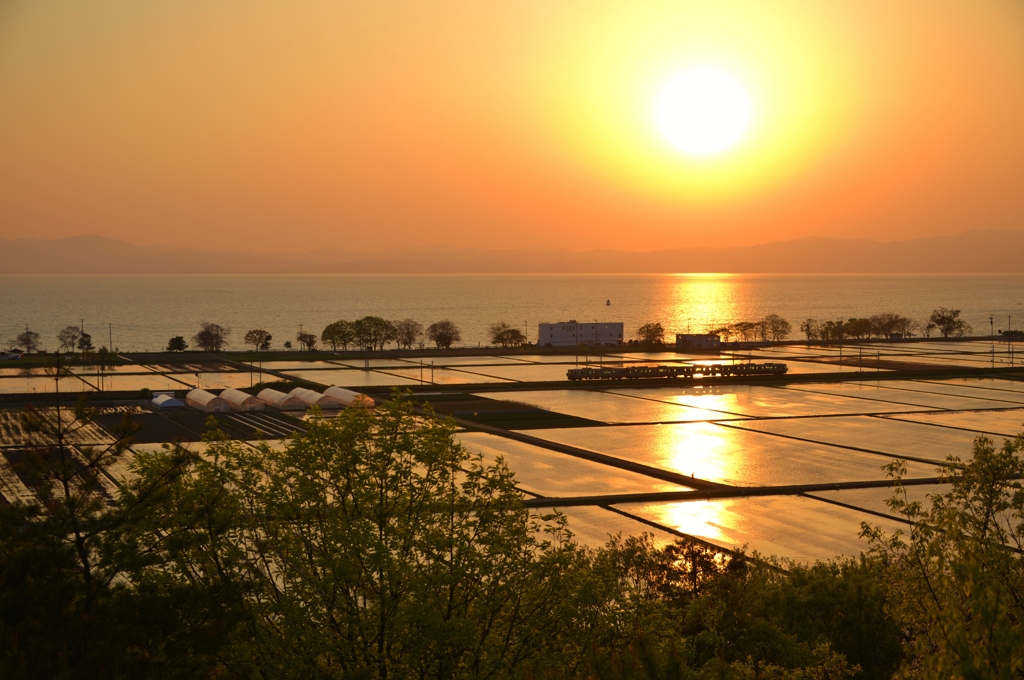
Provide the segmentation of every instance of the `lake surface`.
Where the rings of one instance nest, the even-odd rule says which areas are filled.
[[[578,321],[623,321],[629,338],[642,323],[660,321],[668,332],[700,332],[722,324],[757,319],[774,312],[788,319],[796,330],[803,318],[836,319],[892,311],[923,321],[939,306],[959,309],[977,333],[988,334],[990,314],[995,316],[995,329],[1006,328],[1009,314],[1016,329],[1024,326],[1024,276],[1020,275],[703,275],[494,275],[138,276],[1,276],[0,341],[14,336],[28,326],[42,335],[44,349],[57,349],[56,335],[62,327],[83,322],[97,346],[110,342],[121,351],[160,350],[176,334],[190,339],[202,321],[216,322],[232,330],[230,349],[242,349],[245,331],[260,327],[272,333],[275,348],[294,338],[300,327],[318,334],[330,322],[376,314],[390,319],[414,318],[425,325],[448,318],[461,328],[464,345],[487,344],[487,326],[500,320],[528,330],[529,338],[536,339],[538,322]]]

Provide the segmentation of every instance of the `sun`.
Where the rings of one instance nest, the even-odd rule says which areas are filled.
[[[695,156],[710,156],[729,149],[741,139],[749,128],[752,116],[752,108],[749,96],[740,81],[727,72],[712,67],[698,67],[682,72],[667,82],[658,96],[655,107],[655,118],[659,129],[672,146],[687,154]]]

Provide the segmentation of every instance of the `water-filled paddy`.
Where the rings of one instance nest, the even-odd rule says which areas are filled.
[[[317,371],[287,371],[287,375],[300,379],[327,385],[334,385],[346,387],[396,386],[420,384],[417,373],[417,379],[370,370],[340,369],[336,371],[321,370]],[[267,380],[274,380],[272,376]]]
[[[1005,411],[972,411],[968,412],[902,415],[893,416],[894,419],[910,421],[953,428],[958,428],[980,433],[994,434],[1006,437],[1013,437],[1024,431],[1024,409],[1013,409]],[[963,458],[968,455],[970,451],[965,451]],[[998,437],[995,442],[1000,443]]]
[[[506,396],[518,402],[524,402],[564,414],[606,422],[670,422],[720,419],[730,417],[719,412],[697,409],[645,399],[636,399],[625,396],[598,391],[576,390],[561,390],[539,391],[518,391],[509,395],[501,393],[479,393],[480,396],[500,399]]]
[[[904,487],[900,490],[893,488],[879,488],[819,491],[808,493],[810,497],[832,501],[895,517],[900,517],[888,506],[887,501],[895,497],[907,502],[919,502],[924,510],[931,506],[930,496],[949,493],[951,487],[947,484],[938,485],[913,485]]]
[[[815,385],[788,386],[784,389],[805,394],[832,395],[870,401],[876,411],[890,411],[918,407],[913,410],[930,409],[961,410],[976,409],[1006,408],[1013,405],[1004,401],[991,400],[979,397],[963,397],[919,390],[901,388],[884,381],[876,383],[856,382]]]
[[[976,433],[938,428],[922,424],[892,419],[858,415],[826,418],[776,419],[747,420],[730,423],[736,426],[752,430],[835,445],[876,451],[885,456],[925,459],[939,464],[950,455],[965,457],[969,454]]]
[[[671,491],[687,490],[685,487],[642,475],[552,451],[536,446],[483,433],[464,432],[457,435],[461,442],[468,450],[483,454],[486,460],[492,461],[501,455],[515,474],[520,487],[531,492],[545,496],[554,497]]]
[[[855,556],[869,547],[867,541],[858,537],[862,522],[881,526],[886,530],[907,529],[905,524],[809,498],[789,496],[666,503],[627,504],[616,507],[689,535],[729,548],[746,546],[747,550],[803,562],[830,559],[840,555]]]
[[[567,508],[555,508],[568,518],[568,525],[573,534],[573,540],[580,544],[595,548],[605,545],[612,536],[619,535],[626,536],[647,533],[652,535],[656,545],[664,545],[670,543],[676,539],[675,535],[608,509],[597,507],[571,507]],[[553,509],[536,508],[534,514],[550,513]]]
[[[595,451],[705,480],[740,486],[807,484],[884,479],[883,465],[888,462],[884,457],[827,445],[791,440],[751,431],[725,427],[712,423],[671,424],[530,430],[529,434],[552,441]],[[911,461],[908,465],[908,477],[934,477],[934,466]]]
[[[870,412],[898,412],[927,410],[927,407],[878,402],[874,403],[865,400],[804,390],[748,385],[710,387],[703,390],[695,387],[645,388],[629,388],[609,390],[610,393],[644,398],[714,411],[724,415],[755,417],[772,417],[841,415]]]

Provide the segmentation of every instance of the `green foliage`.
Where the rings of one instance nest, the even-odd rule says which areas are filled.
[[[564,518],[532,518],[522,506],[511,474],[502,462],[489,467],[453,442],[451,423],[413,418],[410,403],[399,399],[371,414],[355,408],[336,420],[312,419],[308,434],[296,437],[279,453],[265,445],[254,448],[213,435],[206,452],[176,484],[161,513],[153,517],[145,543],[168,545],[164,564],[151,576],[201,582],[245,594],[246,626],[220,654],[230,672],[283,678],[336,677],[337,670],[377,677],[459,677],[505,673],[541,652],[566,621],[563,583],[571,574],[578,550],[565,540]],[[133,490],[163,476],[171,451],[140,457]]]
[[[902,676],[921,674],[927,677],[1019,677],[1024,670],[1024,579],[1024,489],[1020,481],[1024,471],[1024,434],[996,448],[991,440],[980,436],[975,442],[973,456],[968,462],[951,456],[940,471],[951,483],[951,491],[931,497],[930,507],[908,498],[900,482],[906,471],[905,464],[894,461],[889,472],[896,479],[899,493],[890,501],[890,509],[911,521],[910,530],[887,535],[876,527],[864,526],[864,533],[871,538],[874,551],[890,565],[885,576],[890,590],[890,614],[910,635],[909,655],[900,671]]]
[[[455,443],[453,423],[415,414],[412,402],[398,395],[372,413],[354,408],[331,420],[313,413],[307,431],[276,446],[231,441],[216,429],[205,437],[201,454],[178,445],[135,454],[131,475],[112,491],[108,466],[125,454],[134,426],[128,416],[114,444],[100,449],[67,445],[94,416],[84,401],[58,418],[49,411],[27,411],[24,424],[45,442],[18,473],[36,489],[41,502],[0,506],[0,676],[18,678],[212,677],[335,678],[776,678],[784,680],[912,675],[927,677],[1017,677],[1024,669],[1021,647],[1024,527],[1024,438],[996,447],[979,438],[971,461],[951,459],[943,472],[952,484],[928,509],[899,495],[890,507],[912,521],[909,533],[890,536],[866,526],[875,551],[858,559],[801,565],[721,550],[692,540],[657,546],[650,535],[612,538],[601,550],[575,546],[564,515],[533,516],[522,505],[514,477],[501,460],[490,464]]]

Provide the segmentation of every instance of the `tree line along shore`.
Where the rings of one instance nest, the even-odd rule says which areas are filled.
[[[390,320],[377,316],[367,316],[356,320],[338,320],[327,325],[319,335],[300,329],[293,340],[285,340],[280,348],[286,351],[310,351],[330,347],[332,351],[383,351],[391,345],[400,350],[425,349],[427,340],[438,349],[450,349],[462,340],[462,330],[452,320],[440,320],[426,326],[414,319]],[[833,342],[856,339],[904,339],[935,336],[960,338],[969,336],[973,329],[962,319],[960,310],[939,307],[922,323],[893,312],[825,321],[809,318],[799,323],[799,332],[809,341]],[[776,314],[770,314],[756,321],[743,321],[711,327],[705,333],[719,336],[723,342],[780,342],[788,340],[793,334],[793,324]],[[190,349],[206,352],[221,352],[231,346],[232,330],[216,323],[204,322],[190,339],[180,335],[169,339],[164,352],[184,352]],[[92,337],[78,326],[68,325],[56,335],[59,352],[78,352],[82,354],[116,352],[117,348],[95,347]],[[531,346],[525,332],[502,321],[489,325],[487,332],[491,347],[505,349]],[[629,343],[660,347],[666,345],[667,331],[659,321],[640,324]],[[45,353],[41,335],[27,327],[25,331],[7,341],[8,353]],[[268,352],[274,349],[272,334],[265,329],[249,329],[243,336],[243,344],[256,352]],[[1008,330],[999,332],[1007,338],[1024,337],[1024,333]]]

